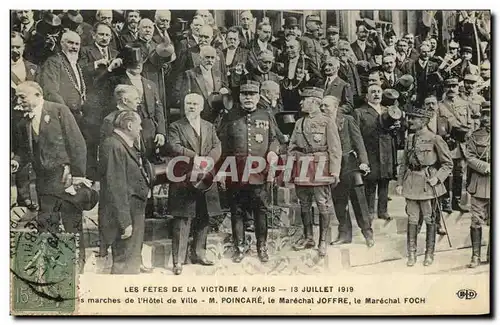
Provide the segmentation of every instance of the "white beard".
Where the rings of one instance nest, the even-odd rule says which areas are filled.
[[[65,53],[67,57],[70,62],[70,63],[75,64],[77,63],[78,59],[78,53],[74,54],[76,53]]]

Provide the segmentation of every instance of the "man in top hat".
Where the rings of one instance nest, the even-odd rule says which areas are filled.
[[[278,49],[279,56],[285,52],[286,52],[286,41],[297,38],[297,32],[299,29],[299,25],[296,17],[291,16],[286,18],[283,26],[283,31],[282,35],[275,40],[272,44],[274,46]]]
[[[460,204],[460,199],[462,192],[462,180],[464,171],[462,150],[460,148],[459,144],[464,142],[472,130],[475,122],[472,115],[472,109],[470,103],[460,98],[459,91],[459,82],[457,78],[450,78],[445,81],[445,98],[439,104],[439,113],[441,121],[438,133],[447,143],[452,153],[453,163],[452,179],[446,182],[447,188],[452,193],[452,209],[459,211],[466,209],[466,206]]]
[[[338,76],[338,72],[340,68],[340,62],[338,58],[334,57],[327,57],[323,65],[323,74],[325,78],[324,91],[324,96],[334,96],[340,100],[341,109],[344,114],[350,114],[354,109],[353,96],[352,92],[351,87],[348,83],[343,80]]]
[[[301,215],[304,228],[304,236],[297,241],[293,247],[296,251],[315,247],[313,236],[311,207],[314,200],[318,206],[320,229],[318,249],[320,258],[326,255],[326,245],[330,220],[334,214],[334,210],[330,186],[336,186],[339,181],[342,150],[338,130],[334,120],[322,112],[320,108],[324,90],[314,87],[306,87],[301,92],[302,99],[301,103],[302,112],[307,115],[297,121],[289,143],[288,156],[296,158],[294,171],[292,177],[301,208]],[[304,177],[304,170],[308,171]]]
[[[302,50],[304,54],[308,56],[316,66],[321,67],[323,62],[324,56],[325,55],[322,47],[319,41],[319,32],[321,28],[322,23],[320,17],[317,15],[308,15],[306,18],[306,31],[300,39],[301,43]]]
[[[55,54],[48,58],[42,66],[41,71],[38,78],[40,85],[44,91],[44,96],[47,100],[65,105],[69,108],[75,117],[77,123],[81,126],[83,116],[82,107],[86,99],[87,93],[87,87],[81,66],[78,62],[80,47],[80,37],[75,31],[67,31],[62,35],[60,43],[61,47],[61,52]]]
[[[204,265],[213,265],[214,263],[207,259],[205,250],[210,216],[221,215],[221,210],[218,189],[213,183],[198,186],[195,180],[204,179],[209,182],[205,177],[211,170],[203,171],[203,166],[198,165],[208,157],[215,165],[221,156],[221,142],[217,136],[215,126],[209,122],[201,118],[200,114],[203,110],[204,98],[198,94],[193,93],[185,95],[184,104],[185,116],[169,126],[169,149],[173,156],[189,157],[189,163],[179,163],[173,168],[177,177],[187,176],[184,181],[171,183],[169,187],[169,199],[168,203],[169,213],[174,216],[173,227],[172,253],[173,261],[173,272],[177,275],[181,274],[184,261],[186,255],[191,223],[194,222],[194,236],[190,254],[192,263]]]
[[[433,213],[436,209],[437,199],[446,192],[444,184],[452,168],[451,154],[445,141],[439,136],[430,131],[427,126],[432,113],[418,108],[408,113],[411,133],[406,141],[403,160],[399,174],[396,191],[399,195],[403,195],[406,199],[406,212],[408,216],[407,244],[408,256],[407,266],[413,266],[416,262],[418,226],[419,217],[422,216],[426,224],[426,248],[424,262],[424,267],[433,264],[436,235],[436,221]]]
[[[111,246],[113,263],[111,270],[111,274],[137,274],[141,272],[142,252],[145,224],[145,215],[146,203],[151,196],[152,167],[142,155],[136,144],[141,135],[141,119],[137,111],[127,110],[122,110],[113,121],[113,134],[105,139],[99,152],[99,172],[101,181],[100,202],[98,214],[99,220],[100,244],[101,256],[107,254],[108,247]]]
[[[141,19],[141,14],[139,10],[130,10],[125,13],[125,24],[120,32],[120,41],[123,46],[132,43],[136,41],[138,37],[138,26]]]
[[[29,190],[26,199],[28,208],[39,209],[38,223],[40,230],[58,233],[61,220],[66,232],[83,235],[82,230],[82,210],[75,202],[77,192],[81,186],[90,188],[91,182],[85,178],[86,166],[86,144],[73,115],[68,107],[60,103],[50,102],[44,98],[44,93],[39,84],[33,81],[27,81],[17,86],[16,91],[17,101],[26,113],[18,122],[12,130],[12,150],[15,155],[14,159],[17,163],[20,171],[25,168],[28,172]],[[85,256],[84,241],[80,241],[80,271],[83,271]]]
[[[375,215],[375,195],[378,190],[377,214],[379,219],[390,220],[391,218],[387,211],[389,181],[395,177],[395,167],[396,163],[395,148],[396,144],[393,131],[386,128],[381,117],[386,112],[387,108],[381,105],[382,97],[382,88],[378,85],[373,85],[368,87],[368,92],[366,95],[366,103],[354,111],[354,116],[361,131],[368,155],[369,164],[371,171],[365,178],[365,186],[369,209],[371,215]]]
[[[267,183],[269,179],[267,174],[269,167],[277,162],[279,146],[272,123],[272,118],[269,112],[256,108],[260,98],[259,91],[259,82],[249,81],[240,87],[240,105],[230,110],[223,120],[219,136],[222,142],[222,161],[235,159],[237,168],[237,180],[230,176],[226,183],[230,196],[233,243],[235,248],[233,259],[234,263],[241,263],[249,247],[245,237],[244,228],[244,221],[248,211],[253,212],[255,223],[255,233],[257,241],[257,250],[259,258],[262,262],[267,262],[269,258],[267,251],[267,215],[269,211],[270,197]],[[248,164],[255,168],[253,173],[248,173]],[[224,170],[222,165],[219,170],[227,171],[227,164]],[[259,162],[250,157],[260,157]]]
[[[216,61],[218,57],[216,49],[210,46],[205,46],[200,49],[201,60],[201,64],[183,73],[182,77],[178,79],[176,90],[176,95],[179,100],[179,104],[184,107],[182,101],[188,93],[196,93],[203,96],[204,100],[204,108],[201,115],[204,120],[214,123],[220,112],[214,106],[212,99],[212,94],[229,95],[229,87],[227,79],[227,74],[217,68]],[[181,117],[185,114],[181,109]]]
[[[338,233],[338,237],[330,244],[335,245],[347,244],[352,242],[352,226],[350,214],[347,208],[350,199],[352,205],[354,214],[358,225],[361,229],[366,241],[368,247],[374,246],[373,233],[364,187],[362,181],[362,173],[369,173],[368,158],[363,140],[359,129],[353,117],[338,110],[339,102],[338,98],[333,96],[324,96],[322,103],[322,111],[335,120],[338,128],[342,151],[342,159],[339,184],[331,189],[336,216],[339,222]]]
[[[479,119],[481,116],[481,106],[484,101],[485,103],[485,98],[477,93],[477,85],[479,81],[480,77],[476,75],[469,74],[464,77],[463,81],[464,85],[464,91],[460,93],[461,98],[468,102],[469,102],[472,111],[471,113],[472,117],[475,121],[473,128],[475,129],[479,127]]]
[[[470,231],[472,246],[472,258],[469,267],[474,268],[480,264],[481,260],[482,225],[490,225],[491,211],[490,201],[491,187],[491,102],[483,102],[481,108],[481,123],[479,128],[471,134],[471,136],[463,146],[464,155],[468,166],[471,170],[471,178],[467,190],[471,195],[471,209],[472,215]],[[488,243],[487,261],[489,262],[491,234]]]
[[[157,85],[152,81],[143,77],[141,74],[143,70],[143,60],[141,48],[128,45],[124,49],[119,55],[123,62],[122,69],[117,69],[101,78],[106,81],[103,87],[108,94],[112,94],[117,85],[121,84],[132,85],[138,90],[141,100],[141,102],[137,110],[141,117],[142,127],[143,150],[146,158],[152,162],[156,160],[156,149],[164,146],[166,133],[166,124],[163,107]],[[114,110],[115,103],[111,95],[107,100],[105,107]]]
[[[478,66],[473,64],[472,61],[473,52],[471,46],[463,46],[461,50],[461,62],[452,69],[452,72],[461,80],[468,74],[479,75],[480,71]]]

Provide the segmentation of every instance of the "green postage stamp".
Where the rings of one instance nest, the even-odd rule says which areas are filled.
[[[64,233],[38,233],[35,223],[29,223],[22,229],[11,228],[10,241],[11,271],[11,310],[13,315],[46,314],[51,315],[73,314],[76,308],[78,253],[79,235]]]

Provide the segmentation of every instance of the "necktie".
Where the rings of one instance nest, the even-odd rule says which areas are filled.
[[[391,86],[391,88],[394,84],[394,79],[392,74],[390,74],[389,78],[389,82]]]
[[[328,77],[325,84],[325,88],[326,90],[329,86],[332,80],[331,81],[331,77]]]
[[[108,56],[107,49],[101,48],[101,53],[103,58],[107,60],[108,60]]]
[[[251,42],[250,33],[247,29],[246,33],[246,37],[248,42],[250,43]]]

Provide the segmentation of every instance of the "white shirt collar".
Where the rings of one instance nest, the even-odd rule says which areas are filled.
[[[264,49],[268,49],[267,48],[268,43],[265,43],[263,42],[259,39],[257,39],[257,42],[260,48],[264,50]]]
[[[21,26],[26,26],[25,29],[27,31],[28,31],[33,27],[34,23],[34,21],[31,21],[29,24],[25,25],[21,24]]]
[[[12,61],[12,58],[11,61],[11,66],[14,67],[23,66],[25,65],[24,62],[23,58],[18,58],[20,59],[16,62]]]
[[[141,75],[134,75],[130,74],[127,70],[126,73],[130,80],[140,80],[142,83],[142,79]]]
[[[121,137],[131,149],[132,148],[134,147],[134,140],[130,139],[131,138],[122,131],[118,129],[114,129],[114,133],[115,133]]]
[[[428,61],[423,61],[423,60],[419,58],[418,61],[421,67],[425,67]]]
[[[211,74],[212,71],[206,68],[202,65],[200,65],[200,68],[202,72],[202,74]]]
[[[199,136],[201,132],[201,119],[200,115],[193,116],[189,117],[187,114],[186,117],[189,123]]]
[[[362,41],[358,39],[357,38],[357,43],[360,47],[364,49],[366,46],[366,41]]]
[[[193,38],[198,45],[199,41],[198,37],[193,34],[192,35]]]

